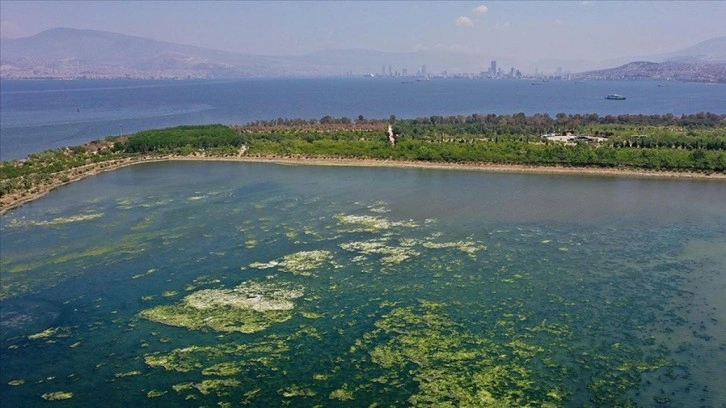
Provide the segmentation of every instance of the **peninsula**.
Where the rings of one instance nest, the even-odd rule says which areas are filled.
[[[170,160],[239,160],[321,165],[421,167],[491,171],[671,177],[693,177],[726,181],[726,114],[700,113],[678,117],[671,115],[625,115],[611,116],[558,114],[554,119],[546,115],[506,115],[436,116],[399,120],[394,117],[384,120],[356,119],[324,117],[319,120],[287,119],[254,122],[238,126],[211,125],[178,127],[143,131],[127,137],[111,137],[83,145],[35,153],[22,160],[0,162],[0,214],[40,197],[58,187],[92,175],[143,162]]]

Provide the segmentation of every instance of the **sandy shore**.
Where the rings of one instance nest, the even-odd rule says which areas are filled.
[[[115,170],[124,167],[141,163],[165,161],[231,161],[265,163],[274,163],[290,165],[344,166],[373,167],[413,168],[498,172],[503,173],[557,174],[568,175],[671,178],[726,181],[726,173],[672,172],[649,170],[547,166],[533,166],[509,164],[471,163],[443,163],[363,159],[327,158],[269,157],[253,157],[245,156],[223,157],[188,156],[142,156],[86,165],[58,173],[51,181],[40,186],[36,186],[30,191],[8,194],[0,198],[0,214],[4,214],[8,211],[39,198],[59,187],[103,172]]]

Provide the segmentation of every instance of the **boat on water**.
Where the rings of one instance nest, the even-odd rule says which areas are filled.
[[[625,96],[617,94],[610,94],[606,96],[605,99],[614,100],[625,100],[626,98]]]

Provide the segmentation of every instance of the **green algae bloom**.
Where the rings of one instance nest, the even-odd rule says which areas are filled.
[[[278,391],[279,394],[286,398],[299,397],[313,397],[317,394],[314,390],[295,385],[293,385],[279,390]]]
[[[50,401],[54,401],[67,400],[73,398],[74,394],[71,392],[58,391],[56,392],[46,393],[41,396],[44,400]]]
[[[186,348],[175,350],[175,352],[168,354],[150,354],[145,356],[144,359],[145,363],[151,367],[162,367],[170,371],[186,372],[195,369],[202,368],[202,364],[192,357],[201,347],[196,346],[192,346]]]
[[[304,292],[301,287],[264,282],[260,283],[249,281],[243,283],[235,288],[227,290],[223,289],[210,289],[197,291],[185,297],[184,302],[186,306],[200,310],[213,309],[221,307],[229,307],[235,309],[247,309],[262,312],[267,311],[290,310],[294,308],[293,300],[302,296]]]
[[[137,274],[132,276],[132,279],[137,279],[146,276],[150,275],[157,271],[155,268],[152,268],[143,273]]]
[[[433,249],[447,249],[451,248],[456,249],[467,254],[471,257],[475,258],[477,252],[486,250],[488,248],[483,245],[476,242],[470,241],[444,242],[435,242],[427,241],[422,244],[424,248]]]
[[[225,363],[220,363],[202,370],[202,375],[228,376],[233,376],[238,374],[242,372],[242,368],[239,363],[231,362],[223,362]]]
[[[168,393],[168,391],[156,390],[152,390],[147,392],[147,397],[150,398],[157,398],[162,396]]]
[[[131,371],[113,374],[117,378],[122,378],[126,377],[135,376],[141,375],[141,371],[136,370],[132,370],[134,371]]]
[[[90,213],[86,214],[82,214],[68,217],[60,217],[45,221],[31,221],[23,222],[14,220],[8,226],[14,227],[35,226],[53,226],[79,222],[95,220],[101,218],[103,215],[103,213]]]
[[[386,213],[391,211],[387,208],[387,203],[383,201],[378,201],[374,203],[367,206],[368,211],[375,213]],[[355,203],[358,204],[362,204],[360,203]]]
[[[197,383],[193,384],[193,387],[199,391],[202,395],[207,395],[214,393],[218,396],[222,396],[227,394],[234,389],[238,388],[241,384],[240,381],[233,379],[207,379]]]
[[[158,306],[141,312],[140,316],[149,320],[173,326],[183,327],[194,330],[206,328],[223,332],[254,333],[265,329],[275,323],[284,322],[292,317],[293,301],[304,294],[302,287],[277,283],[248,281],[232,289],[206,289],[189,294],[179,304]]]
[[[363,255],[371,255],[373,254],[381,256],[380,260],[382,263],[397,264],[413,257],[419,256],[420,252],[412,249],[410,243],[405,243],[408,245],[394,246],[388,245],[389,240],[385,239],[373,239],[373,240],[344,243],[339,245],[343,250],[359,253]],[[366,258],[355,258],[363,262]]]
[[[338,219],[340,225],[352,226],[352,228],[344,230],[347,232],[377,232],[383,230],[387,230],[396,227],[404,227],[413,228],[419,225],[413,221],[391,221],[383,217],[367,215],[350,215],[340,214],[335,217]]]
[[[538,387],[543,385],[541,379],[532,376],[531,370],[518,359],[509,357],[519,350],[535,354],[544,350],[520,341],[514,342],[509,346],[503,346],[485,337],[468,332],[464,327],[450,319],[444,311],[444,304],[422,301],[418,307],[395,308],[376,323],[377,329],[363,337],[367,340],[358,344],[363,348],[373,347],[369,353],[371,361],[384,369],[384,375],[371,381],[382,383],[397,383],[410,374],[418,389],[407,401],[410,406],[484,406],[489,407],[530,406],[541,406],[549,401],[539,397]],[[388,339],[381,342],[373,340],[377,338]]]
[[[271,261],[266,263],[256,262],[249,265],[250,267],[258,269],[278,268],[282,271],[291,273],[295,275],[312,276],[315,270],[321,268],[324,264],[332,259],[332,252],[323,250],[314,250],[312,251],[301,251],[287,255],[280,259]]]
[[[48,338],[53,336],[58,332],[59,328],[55,327],[56,328],[49,328],[40,332],[28,336],[28,339],[33,340]]]
[[[595,333],[596,339],[613,339],[595,352],[586,336],[598,329],[599,322],[578,311],[594,307],[572,295],[570,270],[548,267],[550,257],[574,256],[556,249],[571,242],[555,239],[547,252],[531,255],[538,267],[517,262],[533,248],[526,246],[512,250],[505,236],[500,243],[472,238],[446,240],[444,232],[431,231],[429,219],[416,231],[417,223],[397,223],[378,216],[342,216],[316,224],[318,241],[296,242],[313,227],[289,223],[275,225],[274,218],[238,237],[238,241],[220,251],[202,250],[196,262],[210,262],[200,270],[174,271],[165,265],[172,287],[156,287],[154,296],[142,296],[146,308],[138,316],[170,327],[157,326],[149,333],[139,333],[149,323],[132,321],[127,328],[144,336],[136,363],[107,367],[107,381],[124,385],[148,381],[147,398],[158,398],[172,390],[178,394],[166,398],[193,400],[199,406],[276,405],[339,405],[408,407],[451,406],[494,407],[532,406],[553,407],[574,405],[576,401],[589,401],[594,406],[630,406],[629,396],[638,390],[642,373],[654,372],[673,363],[659,357],[663,347],[650,332],[637,333],[637,347],[627,338]],[[597,306],[597,318],[610,323],[628,303],[613,296]],[[237,285],[227,263],[218,275],[221,256],[234,258],[233,264],[266,271],[241,270],[257,278]],[[51,328],[32,335],[33,339],[55,339],[66,332]],[[545,247],[543,237],[525,230],[515,240],[527,234],[536,247]],[[154,273],[145,265],[133,270],[133,280]],[[142,375],[135,365],[141,356],[148,369],[141,378],[115,379]],[[182,291],[171,276],[192,281]],[[288,249],[270,255],[282,241]],[[133,284],[166,278],[158,274]],[[381,214],[387,211],[382,207],[370,207],[370,212]],[[250,263],[261,254],[272,261]],[[622,282],[613,282],[613,289],[623,289]],[[588,269],[577,265],[577,276]],[[536,290],[545,281],[547,292]],[[198,331],[185,334],[177,327]],[[306,287],[279,280],[283,277]]]
[[[351,401],[355,399],[353,393],[347,388],[342,388],[334,390],[330,393],[329,398],[329,399],[333,400],[346,401]]]
[[[237,373],[243,373],[250,369],[259,369],[265,367],[274,367],[274,362],[287,352],[289,348],[282,340],[269,339],[251,343],[222,344],[214,346],[192,346],[175,349],[168,353],[154,353],[145,355],[144,360],[147,365],[153,368],[159,367],[169,371],[181,372],[181,373],[197,371],[206,376],[233,376]],[[221,355],[231,360],[208,366],[208,361],[218,359]]]

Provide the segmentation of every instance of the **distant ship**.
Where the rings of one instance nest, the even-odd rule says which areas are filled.
[[[614,100],[625,100],[626,98],[627,97],[617,94],[610,94],[606,96],[605,99]]]

